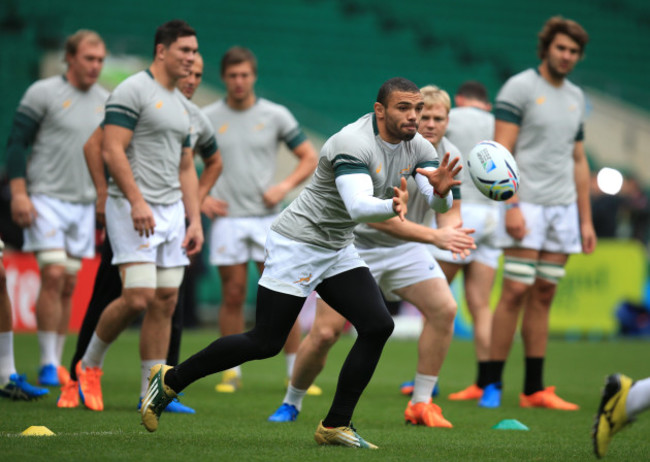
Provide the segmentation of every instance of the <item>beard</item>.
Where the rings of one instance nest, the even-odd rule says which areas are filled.
[[[393,137],[398,139],[402,141],[409,141],[413,139],[417,132],[418,126],[417,122],[414,126],[415,129],[413,133],[403,132],[400,128],[398,124],[391,121],[387,121],[386,128],[389,134]]]

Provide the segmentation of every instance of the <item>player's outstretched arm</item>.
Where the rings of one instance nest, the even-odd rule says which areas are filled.
[[[459,226],[448,226],[437,229],[431,228],[408,220],[400,221],[398,217],[393,218],[382,222],[374,223],[369,223],[370,226],[397,238],[408,241],[432,244],[444,250],[448,250],[463,257],[469,253],[469,250],[476,248],[474,240],[471,235],[476,230]]]
[[[406,211],[406,201],[408,201],[408,194],[406,191],[406,182],[404,181],[401,188],[397,188],[399,193],[396,192],[397,197],[390,199],[381,199],[373,196],[374,189],[371,177],[365,173],[354,173],[338,176],[335,181],[336,186],[350,216],[353,220],[359,223],[363,223],[383,221],[393,217],[401,212],[403,215]],[[399,210],[395,209],[395,200]]]

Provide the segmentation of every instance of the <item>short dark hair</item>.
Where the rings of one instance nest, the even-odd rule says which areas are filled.
[[[559,33],[565,34],[572,38],[580,47],[580,56],[584,55],[585,48],[589,40],[589,36],[583,27],[575,21],[559,16],[553,16],[547,20],[542,29],[538,35],[538,45],[537,49],[538,57],[543,60],[546,56],[549,47],[555,36]]]
[[[377,101],[384,106],[386,106],[389,98],[392,93],[396,91],[400,91],[414,93],[420,93],[419,87],[414,83],[406,78],[398,77],[394,77],[384,82],[378,92]]]
[[[462,83],[458,88],[455,94],[466,98],[471,99],[477,100],[485,103],[489,103],[488,94],[486,87],[480,82],[475,80],[470,80]]]
[[[163,24],[158,27],[155,34],[153,55],[156,56],[156,49],[158,44],[162,44],[167,48],[181,37],[196,36],[196,31],[185,21],[178,19],[174,19]]]
[[[226,70],[229,66],[239,64],[244,62],[248,62],[250,63],[254,74],[257,75],[257,58],[251,50],[247,48],[239,46],[234,46],[226,51],[221,60],[221,77],[225,74]]]

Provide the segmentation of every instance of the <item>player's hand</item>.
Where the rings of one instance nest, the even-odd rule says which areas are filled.
[[[462,169],[462,164],[459,165],[459,158],[456,157],[450,161],[450,153],[446,153],[443,158],[438,168],[434,170],[429,170],[420,168],[416,169],[416,172],[427,177],[431,185],[440,196],[446,196],[453,186],[457,186],[461,184],[461,180],[454,179]]]
[[[203,232],[199,219],[196,223],[191,222],[186,231],[186,234],[182,244],[182,248],[186,249],[186,255],[189,257],[193,255],[198,254],[201,250],[204,240]]]
[[[32,202],[27,194],[21,194],[12,194],[11,205],[11,213],[13,221],[21,228],[28,228],[33,224],[37,214]]]
[[[594,252],[597,242],[597,238],[592,222],[581,224],[582,251],[586,254],[590,254]]]
[[[96,213],[96,221],[103,226],[106,226],[105,211],[107,197],[107,193],[105,192],[103,193],[98,193],[96,201],[95,211]]]
[[[444,250],[448,250],[452,252],[452,256],[454,260],[458,258],[463,259],[470,255],[471,250],[476,249],[475,240],[469,235],[475,233],[474,229],[461,227],[461,223],[455,226],[446,226],[439,228],[435,245]]]
[[[400,187],[393,187],[394,191],[393,203],[392,204],[393,210],[399,217],[401,221],[405,221],[405,216],[407,212],[408,193],[407,188],[407,180],[403,177],[401,177]]]
[[[522,240],[528,233],[524,217],[519,207],[514,207],[507,210],[505,214],[505,220],[506,232],[512,237],[517,240]]]
[[[154,229],[156,225],[154,217],[150,207],[144,200],[131,205],[131,214],[135,230],[142,236],[148,237],[154,234]]]
[[[286,186],[280,183],[270,187],[263,195],[263,202],[267,208],[271,208],[277,205],[280,201],[284,199],[289,190]]]
[[[216,199],[208,195],[206,196],[201,205],[201,212],[205,215],[211,220],[219,216],[227,216],[228,212],[228,203],[222,200]]]

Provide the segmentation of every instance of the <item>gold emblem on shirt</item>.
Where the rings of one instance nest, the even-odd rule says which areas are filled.
[[[262,130],[265,126],[266,125],[262,122],[254,126],[254,130],[257,131],[258,131]]]
[[[66,109],[71,105],[71,101],[72,100],[68,99],[64,101],[62,105],[63,108]]]
[[[541,105],[545,103],[546,99],[546,97],[545,96],[541,96],[536,99],[536,104]]]
[[[383,164],[380,163],[379,167],[375,170],[378,175],[381,172]]]
[[[568,109],[570,112],[571,110],[571,112],[576,110],[577,108],[578,107],[574,104],[571,104]]]
[[[228,123],[224,124],[219,128],[218,133],[221,134],[225,133],[228,129]]]
[[[163,101],[158,101],[155,106],[157,110],[158,109],[161,109],[163,105]]]

